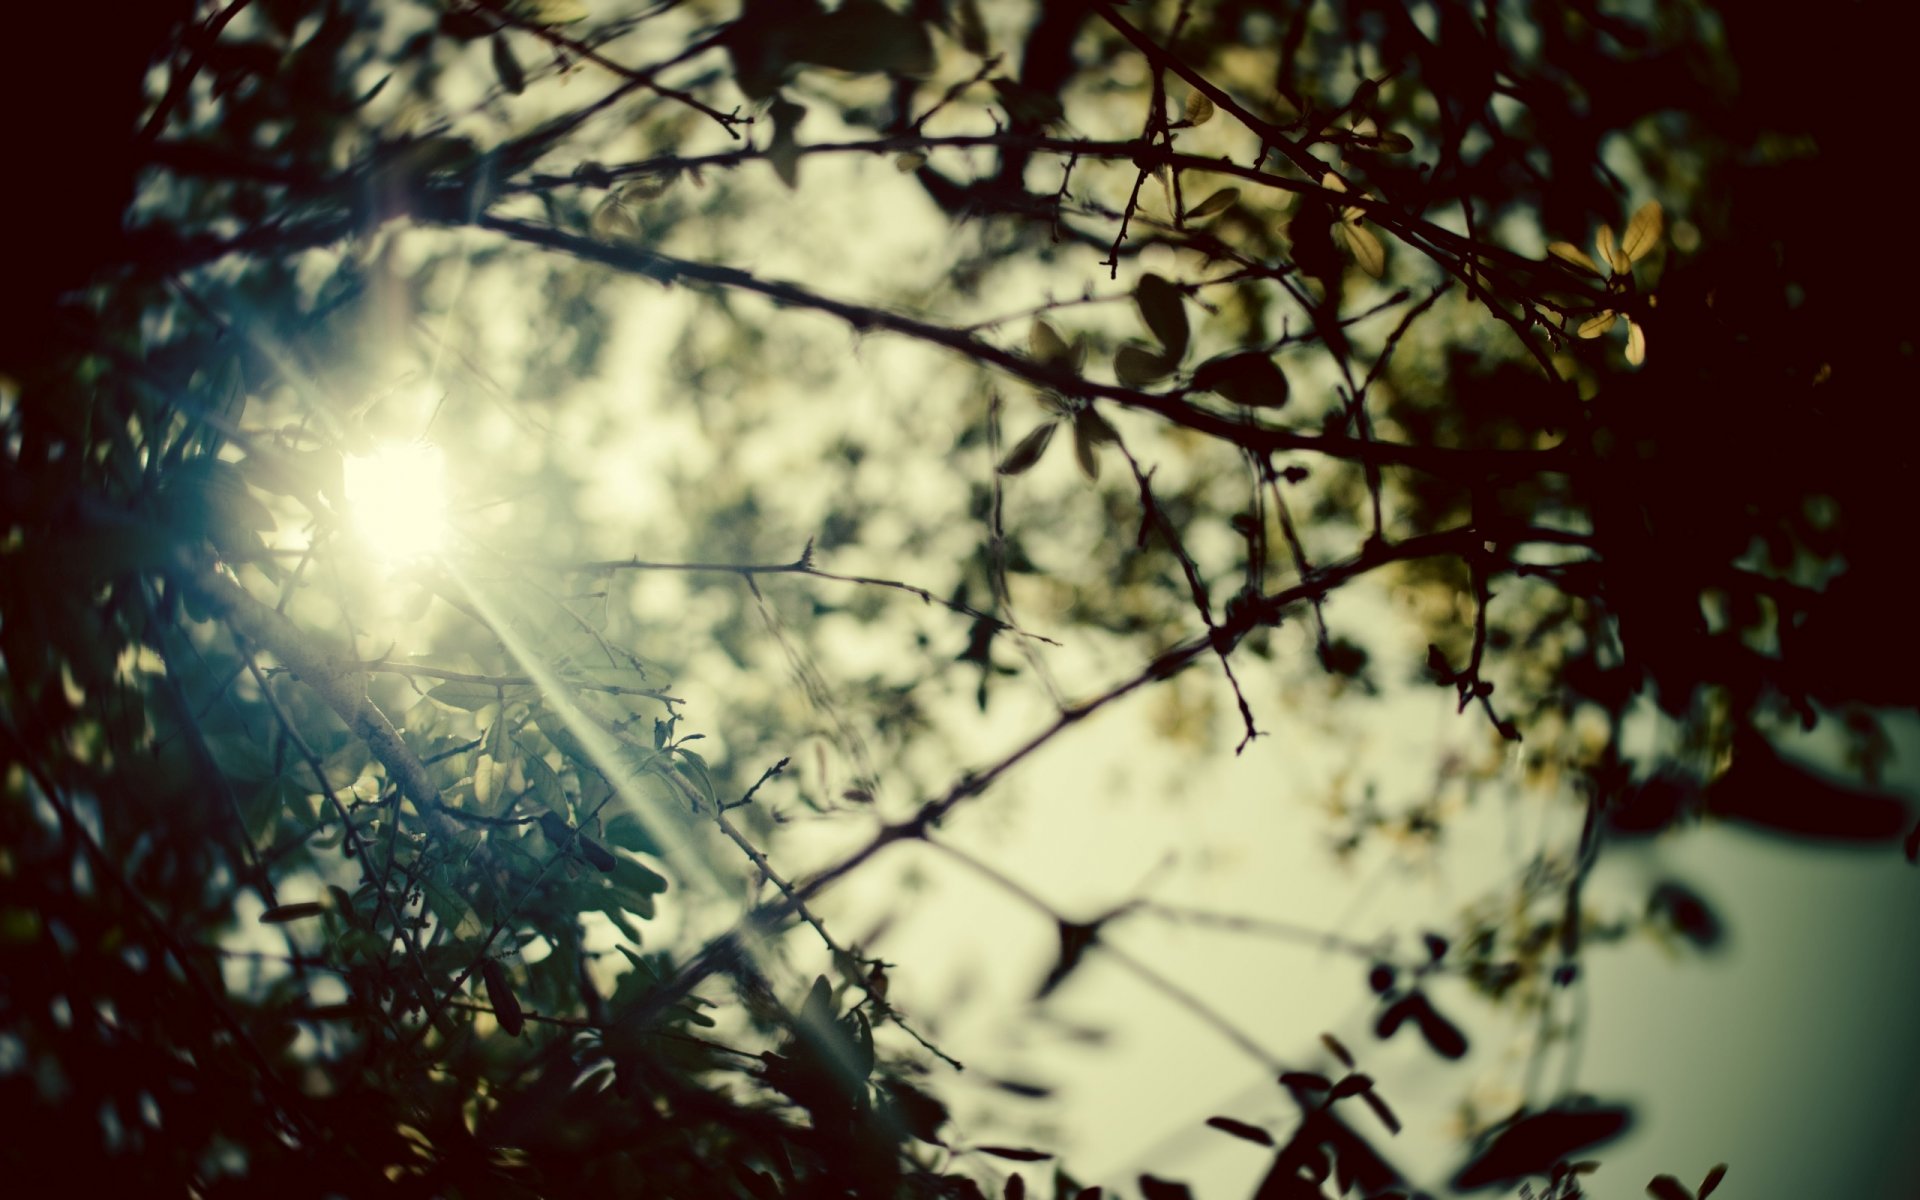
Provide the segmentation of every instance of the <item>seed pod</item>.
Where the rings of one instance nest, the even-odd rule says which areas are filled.
[[[482,960],[481,973],[490,1004],[501,1027],[510,1036],[519,1037],[524,1027],[524,1018],[517,1000],[509,986],[504,973],[496,961],[490,958]]]

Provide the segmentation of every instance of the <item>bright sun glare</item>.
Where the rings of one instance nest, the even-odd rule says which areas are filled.
[[[421,557],[438,551],[445,537],[447,505],[444,457],[438,447],[425,442],[394,442],[377,447],[371,454],[346,458],[345,481],[354,527],[372,550],[381,557],[394,560]]]

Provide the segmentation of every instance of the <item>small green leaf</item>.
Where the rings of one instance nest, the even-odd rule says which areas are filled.
[[[1197,127],[1206,123],[1215,115],[1215,104],[1206,94],[1197,91],[1189,94],[1185,103],[1185,119],[1189,126]]]
[[[1193,220],[1206,219],[1224,212],[1238,200],[1239,192],[1237,188],[1228,187],[1216,191],[1187,212],[1188,219]]]

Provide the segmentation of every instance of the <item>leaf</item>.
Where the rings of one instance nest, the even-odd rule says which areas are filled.
[[[1216,191],[1189,210],[1186,215],[1189,220],[1199,220],[1209,218],[1224,212],[1238,201],[1239,192],[1238,188],[1228,187]]]
[[[858,74],[885,73],[918,77],[930,74],[936,65],[933,45],[925,26],[918,20],[897,12],[879,0],[845,0],[835,12],[821,16],[809,15],[787,30],[786,46],[794,61]]]
[[[1464,1034],[1457,1027],[1434,1008],[1423,993],[1417,991],[1408,996],[1413,1003],[1412,1013],[1430,1047],[1438,1054],[1447,1059],[1456,1060],[1464,1056],[1469,1048]]]
[[[1625,254],[1620,251],[1610,225],[1601,224],[1596,235],[1596,258],[1609,267],[1614,275],[1624,275],[1629,273],[1632,264]]]
[[[1013,1161],[1045,1161],[1054,1157],[1053,1153],[1021,1148],[988,1145],[973,1147],[978,1152]]]
[[[267,909],[260,914],[259,921],[264,924],[280,924],[321,915],[327,909],[324,904],[316,902],[297,902],[286,904],[276,905]]]
[[[1029,334],[1029,347],[1031,356],[1042,365],[1053,366],[1065,364],[1071,359],[1071,353],[1067,344],[1049,322],[1036,318],[1032,323]]]
[[[1137,1177],[1143,1200],[1191,1200],[1192,1193],[1187,1185],[1160,1179],[1150,1175],[1143,1174]]]
[[[926,165],[928,157],[924,152],[912,151],[897,155],[894,160],[895,169],[904,174],[911,173]]]
[[[1023,473],[1036,465],[1048,447],[1058,425],[1057,421],[1043,424],[1026,435],[1000,463],[997,469],[1001,475],[1015,475]]]
[[[564,785],[559,776],[540,754],[534,753],[516,743],[516,748],[519,752],[523,772],[529,784],[530,797],[534,803],[550,812],[559,813],[564,812],[566,801]]]
[[[919,1140],[934,1145],[944,1145],[938,1135],[939,1128],[948,1118],[946,1106],[940,1101],[903,1080],[885,1079],[882,1086],[889,1095],[907,1133]]]
[[[1135,299],[1146,326],[1160,342],[1166,353],[1166,358],[1176,363],[1184,354],[1188,344],[1189,328],[1181,292],[1172,284],[1156,274],[1145,274],[1136,286]]]
[[[1361,1093],[1361,1097],[1393,1135],[1397,1135],[1402,1129],[1401,1121],[1374,1089]]]
[[[1722,1163],[1712,1168],[1704,1178],[1697,1192],[1697,1200],[1706,1200],[1719,1186],[1726,1176],[1728,1169],[1728,1164]]]
[[[1253,1125],[1226,1116],[1215,1116],[1207,1119],[1206,1124],[1243,1140],[1270,1147],[1275,1144],[1271,1135],[1265,1130]]]
[[[618,195],[610,193],[595,209],[589,220],[590,233],[602,241],[616,244],[636,240],[640,235],[638,224]]]
[[[498,790],[501,777],[505,772],[491,755],[482,752],[476,759],[473,777],[473,789],[475,801],[483,809],[491,808],[494,797]]]
[[[1410,153],[1415,147],[1411,138],[1395,132],[1373,133],[1356,133],[1346,139],[1347,144],[1352,148],[1375,153],[1397,154]]]
[[[497,961],[489,957],[481,960],[481,973],[489,1003],[503,1031],[512,1037],[519,1037],[524,1027],[524,1019],[518,1001],[509,986],[504,973]]]
[[[1637,262],[1648,254],[1659,241],[1664,227],[1663,211],[1659,202],[1650,200],[1639,208],[1630,219],[1621,241],[1620,251],[1630,263]]]
[[[1123,386],[1134,388],[1146,386],[1166,377],[1173,367],[1166,356],[1156,354],[1144,345],[1131,343],[1120,347],[1116,354],[1114,363],[1116,377]]]
[[[592,845],[597,852],[607,855],[612,865],[601,869],[610,873],[616,885],[626,890],[642,894],[660,894],[669,890],[670,884],[666,878],[630,857],[612,855],[588,839],[581,837],[582,847]]]
[[[1343,1043],[1332,1035],[1324,1032],[1320,1037],[1323,1044],[1333,1056],[1349,1069],[1355,1067],[1355,1061]]]
[[[1356,1073],[1344,1077],[1335,1083],[1331,1091],[1332,1099],[1342,1099],[1362,1094],[1372,1089],[1374,1081],[1369,1075]]]
[[[1325,1075],[1315,1072],[1304,1072],[1290,1071],[1280,1075],[1279,1082],[1284,1086],[1306,1090],[1329,1091],[1332,1087],[1332,1081]]]
[[[1002,105],[1016,125],[1031,127],[1045,127],[1060,124],[1064,119],[1064,110],[1056,97],[1038,89],[1027,86],[1009,78],[1000,77],[989,80]]]
[[[1206,94],[1196,91],[1188,95],[1185,104],[1185,118],[1188,125],[1194,127],[1204,125],[1214,117],[1216,109],[1214,102]]]
[[[781,98],[775,100],[770,111],[773,128],[771,142],[766,152],[767,160],[783,183],[791,190],[796,189],[800,155],[800,150],[794,135],[797,127],[808,111],[804,107]]]
[[[1003,1190],[1003,1200],[1024,1200],[1026,1193],[1026,1188],[1024,1180],[1018,1172],[1012,1172],[1005,1183]]]
[[[1532,1175],[1547,1175],[1555,1165],[1584,1148],[1617,1138],[1632,1123],[1629,1110],[1616,1106],[1603,1106],[1586,1109],[1555,1109],[1522,1118],[1510,1125],[1456,1174],[1453,1187],[1464,1190],[1507,1183]]]
[[[1100,464],[1097,455],[1098,442],[1094,440],[1095,435],[1092,426],[1086,421],[1077,417],[1073,423],[1076,460],[1083,474],[1091,481],[1097,481],[1100,474]]]
[[[1193,384],[1196,389],[1214,392],[1236,404],[1248,407],[1278,408],[1286,404],[1290,389],[1285,375],[1265,352],[1249,350],[1230,353],[1207,361],[1194,371]]]
[[[1097,939],[1099,923],[1083,924],[1061,920],[1057,926],[1060,948],[1058,958],[1037,992],[1036,999],[1044,998],[1057,988],[1080,964],[1086,951]]]
[[[582,834],[576,841],[576,849],[582,858],[597,870],[603,873],[613,873],[621,861],[600,844]]]
[[[659,856],[662,849],[651,836],[639,818],[631,813],[621,813],[608,822],[604,829],[605,840],[622,849]]]
[[[1709,951],[1718,947],[1725,938],[1725,928],[1711,906],[1697,891],[1680,882],[1670,879],[1659,882],[1653,889],[1647,904],[1648,916],[1664,921],[1675,932],[1701,950]]]
[[[1590,256],[1574,244],[1563,241],[1556,241],[1549,244],[1548,249],[1550,254],[1596,275],[1603,273]]]
[[[526,86],[526,77],[503,33],[496,32],[491,39],[491,56],[495,71],[502,85],[512,94],[519,95],[524,93]]]
[[[1354,255],[1356,263],[1365,273],[1376,279],[1382,278],[1385,268],[1385,250],[1379,238],[1355,220],[1341,222],[1337,227]]]
[[[1617,314],[1609,310],[1588,319],[1577,328],[1576,336],[1583,339],[1597,338],[1610,330],[1617,320]]]
[[[349,927],[358,927],[359,917],[350,895],[342,888],[337,885],[327,885],[334,910]]]
[[[1657,1200],[1695,1200],[1693,1195],[1675,1176],[1663,1174],[1653,1178],[1646,1187],[1647,1194]]]
[[[1646,356],[1646,337],[1643,325],[1630,321],[1628,341],[1625,356],[1629,363],[1636,366],[1643,364]]]

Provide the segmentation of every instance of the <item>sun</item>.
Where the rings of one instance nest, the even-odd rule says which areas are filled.
[[[393,442],[378,446],[370,454],[347,457],[345,464],[345,483],[349,509],[355,530],[373,553],[387,560],[408,560],[436,554],[444,544],[447,527],[446,469],[444,456],[438,446],[423,441]]]

